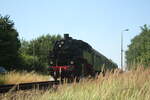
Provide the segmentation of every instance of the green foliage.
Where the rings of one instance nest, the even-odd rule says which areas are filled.
[[[145,65],[143,66],[146,67],[150,66],[150,29],[147,25],[143,25],[145,26],[141,27],[141,31],[142,30],[140,34],[135,37],[131,40],[131,45],[130,43],[128,51],[126,51],[126,56],[128,67],[129,69],[134,68],[130,66],[132,65],[139,64]]]
[[[9,16],[4,16],[4,17],[0,15],[0,66],[4,66],[7,69],[15,69],[18,64],[18,59],[19,61],[18,57],[19,53],[18,55],[18,50],[20,46],[20,42],[18,38],[18,33],[14,27],[14,24],[12,20],[11,21]]]
[[[44,36],[45,35],[41,36],[36,39],[29,41],[22,40],[21,42],[21,46],[20,51],[22,62],[22,66],[21,64],[22,68],[21,69],[30,71],[34,70],[40,72],[46,72],[48,64],[48,59],[49,53],[53,48],[53,44],[54,46],[55,41],[61,39],[61,36],[59,35],[48,35]]]
[[[4,17],[0,15],[0,66],[4,66],[7,70],[21,70],[34,71],[32,70],[39,72],[46,72],[46,69],[48,65],[48,56],[50,51],[51,51],[54,44],[56,40],[60,39],[62,37],[59,35],[52,35],[41,36],[36,39],[29,41],[22,40],[20,44],[20,40],[18,38],[18,33],[14,27],[14,23],[10,18],[9,16],[4,16]]]
[[[34,57],[34,55],[38,57],[42,62],[47,63],[48,61],[48,57],[49,53],[53,48],[53,46],[56,40],[58,40],[62,37],[59,35],[55,36],[54,34],[53,36],[49,35],[43,36],[45,35],[41,36],[34,40],[30,41],[28,52],[28,54],[33,55]]]
[[[29,71],[33,71],[33,70],[40,73],[43,73],[47,71],[47,67],[46,69],[47,65],[47,64],[40,61],[38,57],[37,56],[33,56],[25,54],[21,54],[21,65],[20,69],[23,70]]]
[[[24,54],[28,54],[29,42],[24,40],[21,40],[21,49],[20,47],[19,52]]]

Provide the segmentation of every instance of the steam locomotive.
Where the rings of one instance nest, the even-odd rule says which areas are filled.
[[[69,37],[69,34],[64,34],[64,38],[55,42],[53,49],[50,53],[49,56],[49,71],[51,76],[56,80],[59,78],[63,79],[67,78],[68,79],[79,78],[89,76],[95,76],[97,72],[98,73],[103,71],[108,70],[114,69],[118,67],[115,63],[105,57],[105,56],[98,52],[94,49],[87,43],[81,40],[72,39],[72,37]]]

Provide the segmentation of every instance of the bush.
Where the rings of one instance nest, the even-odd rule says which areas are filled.
[[[49,66],[45,63],[42,63],[39,58],[35,56],[36,57],[25,54],[21,54],[21,61],[22,59],[21,63],[22,61],[20,69],[22,70],[26,70],[30,72],[33,71],[35,71],[41,73],[47,73],[47,66]]]

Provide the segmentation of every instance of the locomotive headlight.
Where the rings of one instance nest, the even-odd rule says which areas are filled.
[[[62,46],[60,43],[59,45],[60,49]]]
[[[74,61],[70,61],[70,64],[74,64]]]
[[[51,66],[53,63],[53,61],[50,61]]]

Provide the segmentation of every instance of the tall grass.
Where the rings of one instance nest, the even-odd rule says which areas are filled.
[[[67,100],[150,100],[150,69],[146,69],[140,68],[139,69],[126,72],[120,74],[120,73],[117,69],[114,73],[108,72],[107,72],[105,76],[101,75],[99,75],[97,79],[87,79],[83,80],[79,83],[68,84],[64,84],[58,87],[57,91],[49,90],[45,91],[45,92],[37,90],[36,92],[32,90],[33,91],[24,91],[26,92],[21,91],[16,93],[10,93],[3,95],[0,96],[0,98],[3,98],[3,100],[11,100],[13,96],[13,99],[22,100]]]
[[[38,74],[34,72],[29,72],[31,73],[27,72],[17,72],[13,71],[8,73],[4,75],[1,75],[0,78],[0,84],[16,84],[21,83],[34,82],[41,81],[45,81],[49,80],[50,77],[47,75],[48,76],[44,75],[46,76]]]
[[[4,75],[0,75],[0,84],[5,84],[5,79]]]

